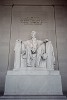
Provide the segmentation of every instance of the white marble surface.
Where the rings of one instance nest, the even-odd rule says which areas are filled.
[[[13,71],[9,71],[8,70],[7,75],[11,76],[9,75],[60,75],[59,71],[50,70],[46,70],[43,68],[30,67],[26,67],[24,68],[14,69]]]
[[[36,31],[32,31],[31,34],[31,39],[26,41],[18,40],[16,40],[14,51],[15,53],[14,52],[15,56],[14,65],[14,69],[17,69],[25,67],[23,66],[28,67],[44,67],[45,69],[52,70],[54,69],[55,63],[54,49],[52,43],[52,42],[47,39],[44,39],[44,41],[40,40],[37,40],[36,37],[37,32]]]
[[[8,71],[7,73],[5,85],[5,91],[4,95],[62,95],[62,90],[61,77],[58,71],[44,71],[46,70],[42,71],[39,71],[39,74],[37,70],[36,69],[35,73],[33,69],[32,73],[29,69],[28,73],[24,73],[28,71],[25,71],[23,74],[23,71],[19,70],[21,71],[16,70],[18,71],[14,70],[16,71]],[[34,72],[35,74],[35,75],[33,74]],[[51,73],[48,73],[49,72]],[[54,74],[55,73],[57,74]]]

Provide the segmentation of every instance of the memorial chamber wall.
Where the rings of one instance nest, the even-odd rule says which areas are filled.
[[[67,90],[67,56],[67,22],[67,10],[66,1],[62,0],[59,1],[55,0],[39,0],[39,2],[35,0],[34,1],[32,0],[18,0],[4,0],[0,2],[0,93],[3,93],[5,84],[5,75],[6,77],[7,70],[12,70],[14,67],[14,51],[15,43],[17,39],[21,39],[23,41],[29,40],[31,38],[30,35],[31,31],[33,31],[33,30],[37,32],[36,36],[38,40],[40,40],[44,41],[46,38],[51,41],[54,48],[55,58],[56,59],[55,64],[55,70],[59,70],[61,74],[63,90],[65,93]]]

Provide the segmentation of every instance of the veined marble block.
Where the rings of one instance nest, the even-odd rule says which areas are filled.
[[[61,95],[63,94],[62,91],[61,77],[59,71],[49,70],[51,71],[46,70],[43,68],[32,68],[34,67],[30,68],[31,67],[27,68],[23,68],[22,70],[20,69],[18,70],[8,71],[6,77],[5,87],[5,91],[4,95]]]

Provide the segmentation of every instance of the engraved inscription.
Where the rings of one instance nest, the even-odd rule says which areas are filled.
[[[42,25],[42,20],[38,17],[25,17],[21,18],[20,22],[21,20],[21,24],[22,23],[25,25]]]

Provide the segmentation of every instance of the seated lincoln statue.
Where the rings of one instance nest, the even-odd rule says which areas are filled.
[[[28,96],[33,95],[31,96],[38,95],[36,96],[41,95],[61,95],[63,94],[62,91],[61,77],[59,71],[55,70],[54,71],[55,61],[54,51],[51,41],[47,40],[49,39],[44,39],[44,41],[38,40],[36,38],[36,33],[37,32],[33,31],[31,33],[31,39],[26,41],[18,40],[16,40],[16,42],[14,50],[15,54],[14,65],[14,69],[7,72],[5,84],[5,90],[4,94],[7,95],[30,95]]]
[[[42,67],[46,70],[54,70],[55,60],[54,52],[53,47],[51,41],[48,41],[48,39],[43,40],[45,41],[37,40],[36,37],[36,33],[37,32],[33,31],[31,33],[31,40],[24,41],[20,40],[16,40],[15,49],[14,47],[15,55],[14,66],[14,70],[21,69],[27,67],[32,67],[41,68],[39,67],[43,68]]]

